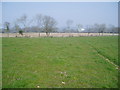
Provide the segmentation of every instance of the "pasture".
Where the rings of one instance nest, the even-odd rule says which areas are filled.
[[[6,37],[2,38],[2,87],[5,88],[118,88],[118,69],[115,68],[118,64],[118,37],[116,36],[102,36],[100,37],[56,37],[50,38],[52,37],[31,38],[8,38]]]

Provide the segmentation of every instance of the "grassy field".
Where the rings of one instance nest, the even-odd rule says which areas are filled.
[[[79,37],[53,38],[48,37],[44,38],[3,38],[2,47],[3,49],[2,54],[3,63],[2,61],[3,69],[3,80],[2,85],[3,83],[3,88],[117,88],[118,78],[118,71],[115,66],[108,62],[103,58],[98,55],[99,54],[109,59],[109,60],[117,65],[118,63],[118,37],[116,36],[105,36],[101,37]]]
[[[0,90],[2,87],[2,38],[0,38]]]

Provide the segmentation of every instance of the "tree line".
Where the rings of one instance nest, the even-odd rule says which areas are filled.
[[[23,36],[23,32],[25,36],[27,36],[27,32],[38,32],[39,35],[38,35],[40,38],[40,33],[42,32],[46,33],[46,36],[49,36],[51,32],[56,32],[71,33],[75,32],[73,33],[78,33],[82,32],[84,33],[88,33],[88,35],[91,33],[99,33],[99,35],[102,34],[103,36],[103,33],[118,33],[118,27],[116,27],[113,25],[109,25],[109,27],[106,26],[106,24],[100,24],[96,23],[93,25],[88,25],[84,28],[82,24],[78,24],[77,23],[76,28],[72,28],[73,22],[73,20],[67,20],[66,22],[66,26],[61,32],[57,27],[57,22],[53,17],[45,15],[39,14],[35,16],[35,17],[30,20],[27,16],[27,15],[24,14],[24,15],[19,18],[16,19],[13,26],[12,30],[15,30],[16,34],[17,37],[17,33],[18,33]],[[10,29],[11,31],[10,26],[10,22],[4,22],[4,28],[2,30],[3,33],[7,33],[8,35],[9,38],[9,32],[11,32]]]

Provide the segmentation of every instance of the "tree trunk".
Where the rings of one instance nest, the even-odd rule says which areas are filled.
[[[99,35],[100,37],[100,33],[99,31]]]
[[[48,37],[50,33],[46,32],[47,37]]]
[[[17,36],[17,31],[16,33],[16,38]]]
[[[40,36],[40,31],[39,33],[39,38]]]
[[[9,33],[7,34],[8,36],[9,38]]]
[[[24,29],[25,33],[25,37],[27,37],[27,35],[26,28]]]

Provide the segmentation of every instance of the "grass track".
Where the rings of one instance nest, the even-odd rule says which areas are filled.
[[[109,63],[99,56],[98,57],[98,53],[94,51],[92,47],[96,48],[100,53],[108,58],[117,65],[118,57],[118,47],[117,36],[105,36],[103,37],[77,37],[55,38],[3,38],[3,69],[3,87],[6,88],[35,88],[40,85],[40,88],[51,88],[56,87],[71,88],[78,88],[76,87],[83,88],[117,88],[118,76],[118,72],[113,65]],[[62,82],[66,82],[63,85]]]

